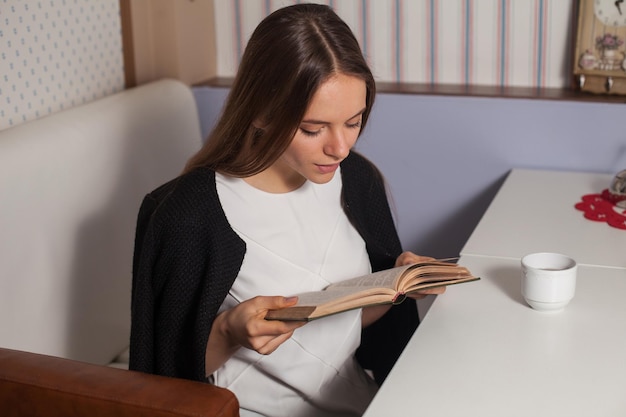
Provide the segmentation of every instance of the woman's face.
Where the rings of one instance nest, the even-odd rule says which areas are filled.
[[[361,129],[362,115],[366,108],[366,87],[364,81],[353,76],[338,74],[323,83],[313,97],[298,130],[288,148],[272,166],[260,174],[265,177],[261,188],[271,192],[287,192],[299,187],[307,180],[320,184],[329,182],[333,177],[341,161],[346,158],[357,139]]]

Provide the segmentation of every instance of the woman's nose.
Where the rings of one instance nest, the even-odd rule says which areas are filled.
[[[324,151],[327,155],[334,157],[338,159],[342,159],[346,157],[350,151],[353,144],[349,137],[343,131],[339,130],[331,132],[327,141],[325,144]]]

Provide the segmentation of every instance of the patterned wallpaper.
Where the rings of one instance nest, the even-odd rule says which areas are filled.
[[[119,0],[0,0],[0,130],[120,91],[124,88],[124,79]]]
[[[330,5],[353,28],[378,81],[534,87],[564,87],[568,85],[571,71],[570,63],[574,37],[576,0],[319,0],[314,2]],[[239,0],[223,1],[215,0],[218,47],[218,76],[233,76],[247,39],[258,22],[273,10],[300,1],[286,0]]]

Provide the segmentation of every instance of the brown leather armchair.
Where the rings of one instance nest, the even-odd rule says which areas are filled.
[[[5,417],[29,416],[66,417],[89,416],[143,417],[212,416],[239,416],[239,404],[234,394],[226,389],[199,382],[152,375],[28,352],[0,348],[0,409]]]

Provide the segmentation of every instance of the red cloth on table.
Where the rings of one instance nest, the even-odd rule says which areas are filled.
[[[604,222],[613,227],[626,230],[626,209],[619,208],[614,204],[618,202],[609,192],[607,188],[599,194],[589,194],[581,197],[581,201],[576,204],[575,208],[584,212],[584,217],[590,220]]]

